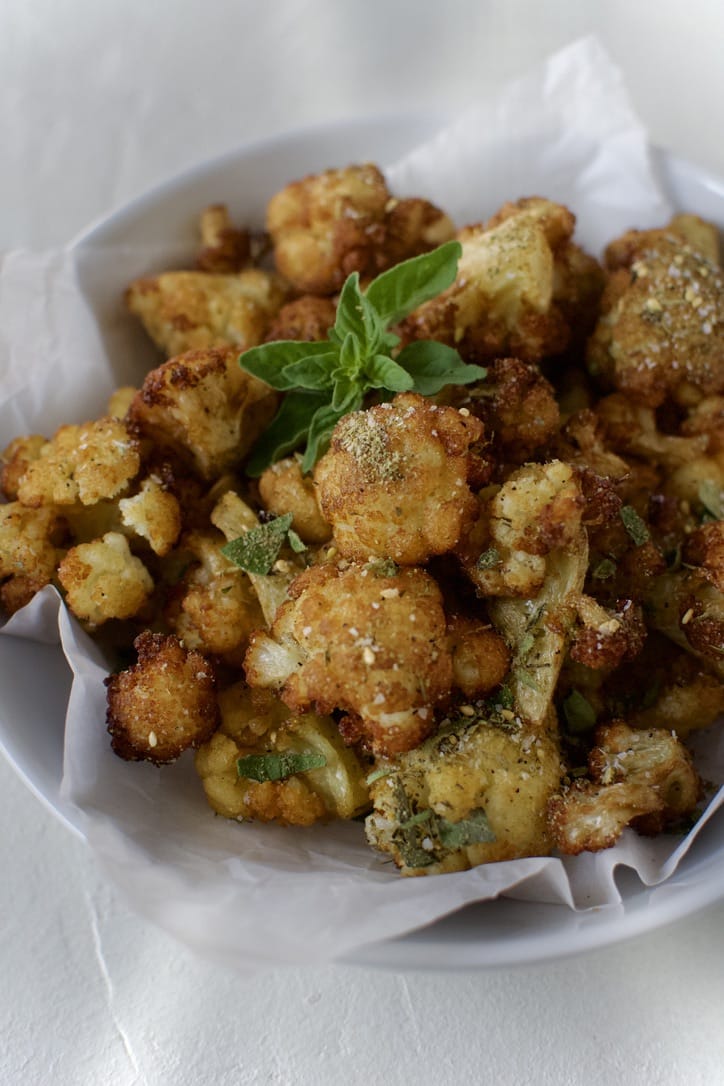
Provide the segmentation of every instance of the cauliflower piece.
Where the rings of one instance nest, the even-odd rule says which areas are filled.
[[[143,480],[139,492],[134,496],[119,500],[118,505],[123,525],[146,540],[155,554],[165,557],[176,542],[180,533],[182,524],[181,510],[177,499],[171,492],[165,489],[161,481],[157,476],[151,475]]]
[[[664,481],[662,489],[664,494],[677,499],[679,503],[686,503],[701,516],[707,512],[707,507],[701,496],[708,490],[712,491],[719,503],[724,503],[724,449],[713,453],[697,456],[685,463],[668,474]]]
[[[492,445],[499,459],[509,464],[520,464],[534,458],[535,454],[544,447],[557,432],[560,424],[560,414],[553,387],[542,375],[537,366],[512,358],[498,358],[488,368],[488,380],[470,389],[462,390],[462,401],[484,424],[486,434],[490,434]]]
[[[724,276],[721,269],[670,230],[634,232],[608,252],[608,265],[613,267],[602,301],[602,314],[588,345],[587,360],[590,372],[643,406],[656,408],[669,398],[681,406],[693,406],[704,397],[724,392]]]
[[[56,535],[60,526],[58,515],[52,507],[28,508],[17,502],[0,505],[0,601],[5,612],[11,614],[23,607],[36,593],[53,579],[57,563],[62,553],[56,544]]]
[[[30,463],[34,461],[39,457],[41,450],[46,444],[46,439],[41,435],[33,434],[16,438],[7,446],[0,457],[0,493],[9,501],[17,501],[18,493],[18,486]]]
[[[241,271],[250,260],[251,252],[251,244],[248,230],[234,228],[227,207],[223,204],[217,204],[206,207],[201,213],[199,226],[200,230],[201,248],[196,261],[198,269],[205,272],[221,274],[231,274]]]
[[[456,615],[449,621],[448,634],[452,658],[453,684],[467,699],[475,699],[484,696],[501,684],[510,667],[510,653],[503,639],[489,624],[461,615]]]
[[[602,421],[604,438],[614,451],[639,457],[670,470],[674,470],[706,452],[709,438],[704,434],[685,436],[664,433],[658,430],[654,409],[630,401],[623,393],[615,393],[600,400],[595,409],[596,417]]]
[[[107,416],[111,418],[124,419],[138,390],[133,386],[121,386],[114,391],[109,399],[107,406]]]
[[[583,588],[588,564],[588,548],[585,530],[581,531],[566,547],[557,548],[547,557],[545,575],[541,589],[535,597],[526,599],[518,597],[495,598],[488,601],[488,610],[493,624],[505,639],[514,657],[508,681],[518,712],[531,729],[544,728],[549,717],[560,672],[572,636],[573,624]]]
[[[471,448],[482,436],[482,424],[467,411],[438,406],[416,393],[401,393],[391,402],[343,416],[333,432],[330,449],[316,466],[314,477],[322,513],[332,525],[336,547],[347,557],[362,558],[375,554],[409,566],[426,561],[430,556],[451,550],[456,544],[467,521],[472,520],[476,504],[467,482],[472,460]]]
[[[254,632],[244,664],[249,685],[276,689],[293,712],[315,705],[318,712],[345,711],[348,715],[339,728],[350,742],[363,741],[378,753],[392,754],[414,747],[433,729],[435,709],[449,696],[452,680],[452,662],[446,642],[446,624],[441,594],[435,581],[421,569],[388,569],[385,563],[353,564],[345,562],[312,567],[294,579],[289,589],[289,600],[280,606],[269,634]]]
[[[724,521],[720,520],[704,524],[687,537],[684,549],[684,555],[686,562],[699,567],[703,576],[713,584],[724,595]]]
[[[187,646],[209,654],[219,655],[232,665],[240,665],[252,630],[265,625],[255,592],[246,573],[222,554],[221,549],[225,541],[223,535],[212,530],[185,533],[178,548],[188,558],[189,564],[167,607],[166,618],[171,628]]]
[[[667,825],[693,813],[701,793],[701,783],[685,747],[671,733],[659,728],[638,732],[620,720],[596,730],[596,743],[589,756],[590,780],[577,782],[566,791],[553,797],[549,805],[549,822],[556,846],[564,854],[575,855],[585,851],[599,851],[612,846],[629,823],[647,833],[661,832]]]
[[[373,847],[392,856],[403,875],[428,875],[463,870],[485,863],[548,854],[552,846],[546,818],[547,803],[560,786],[562,767],[553,731],[539,736],[529,733],[511,711],[512,722],[504,727],[480,717],[457,717],[416,749],[390,762],[381,763],[371,789],[374,810],[365,821],[368,840]]]
[[[71,505],[79,501],[84,505],[92,505],[100,500],[113,498],[121,494],[140,469],[139,441],[130,433],[123,421],[116,418],[106,417],[94,421],[63,426],[39,450],[37,458],[30,461],[17,486],[18,498],[23,504],[34,507],[48,504]]]
[[[273,196],[267,207],[267,229],[273,240],[276,265],[279,271],[299,292],[324,295],[337,292],[350,273],[357,271],[364,277],[372,276],[395,263],[439,245],[453,236],[454,228],[449,218],[433,205],[423,200],[396,200],[391,197],[382,174],[376,166],[368,164],[328,170],[292,183]]]
[[[205,479],[211,479],[237,466],[274,416],[279,398],[267,385],[242,370],[238,363],[238,350],[228,347],[191,351],[168,361],[149,373],[131,406],[128,417],[144,436],[151,438],[157,445],[176,453]]]
[[[198,652],[184,648],[175,637],[144,631],[133,641],[138,657],[136,664],[107,678],[107,725],[115,754],[126,760],[144,760],[160,765],[174,761],[183,751],[200,746],[210,738],[218,725],[219,713],[216,698],[216,678],[213,665]]]
[[[283,824],[308,825],[320,820],[351,819],[369,807],[369,795],[365,780],[365,769],[356,754],[345,746],[333,720],[310,713],[295,718],[273,697],[274,704],[258,704],[259,691],[251,691],[239,682],[221,701],[222,721],[219,731],[197,753],[195,763],[209,803],[216,812],[228,818],[279,822]],[[252,755],[256,764],[284,774],[281,779],[256,780],[241,776],[238,760]],[[294,757],[304,758],[311,754],[320,765],[306,770],[294,770]],[[266,723],[267,728],[253,736]]]
[[[589,596],[581,595],[577,603],[577,611],[581,626],[575,630],[570,650],[570,656],[572,660],[594,670],[615,668],[624,661],[630,660],[641,652],[647,634],[641,607],[629,599],[617,599],[615,609],[606,609]]]
[[[126,619],[137,615],[148,601],[153,591],[153,579],[140,559],[132,555],[126,537],[116,532],[108,532],[101,539],[75,546],[68,551],[58,567],[58,578],[66,594],[66,602],[75,615],[92,626],[98,626],[111,619]]]
[[[306,544],[319,544],[328,541],[332,534],[332,528],[321,512],[317,495],[317,490],[311,478],[302,474],[300,456],[292,456],[276,462],[262,474],[259,480],[259,490],[262,501],[267,510],[277,516],[289,513],[293,515],[292,527]]]
[[[712,670],[724,680],[724,594],[702,574],[701,570],[695,567],[665,572],[647,581],[645,586],[644,599],[648,624],[663,633],[681,647],[707,661]]]
[[[313,342],[326,340],[328,332],[334,325],[336,318],[336,305],[332,299],[313,295],[303,295],[302,297],[287,303],[281,308],[269,327],[265,339],[268,342],[283,340]]]
[[[554,460],[544,464],[527,464],[512,473],[501,487],[487,501],[484,494],[479,520],[458,550],[463,568],[483,596],[533,596],[539,591],[546,577],[546,557],[551,551],[572,545],[580,533],[584,500],[574,469],[561,461]]]
[[[711,396],[703,399],[688,411],[687,417],[681,425],[681,433],[686,436],[705,435],[708,440],[707,451],[712,454],[724,452],[724,396]]]
[[[130,311],[140,318],[147,333],[168,358],[193,350],[232,345],[238,350],[245,350],[262,342],[270,323],[286,299],[286,289],[275,275],[256,269],[248,269],[235,274],[214,274],[201,271],[170,271],[154,277],[146,277],[131,283],[126,292],[126,302]]]
[[[575,217],[565,207],[540,198],[531,198],[504,207],[487,225],[468,226],[457,234],[462,246],[456,282],[439,296],[419,307],[403,324],[403,339],[436,339],[457,347],[465,358],[481,362],[512,355],[528,363],[562,352],[569,344],[576,312],[589,314],[597,302],[600,286],[600,271],[595,261],[571,245]]]

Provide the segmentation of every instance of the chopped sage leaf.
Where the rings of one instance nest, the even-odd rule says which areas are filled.
[[[299,536],[294,530],[290,528],[287,533],[288,542],[292,550],[296,553],[302,553],[308,549]]]
[[[326,756],[316,751],[302,752],[284,751],[250,755],[237,759],[237,772],[239,777],[259,782],[280,781],[299,773],[323,767],[327,764]]]
[[[292,522],[292,514],[286,514],[250,530],[243,535],[229,542],[221,548],[222,553],[239,567],[250,573],[267,574],[273,566],[278,556]]]
[[[492,568],[500,564],[501,560],[501,556],[498,550],[494,546],[490,546],[487,550],[483,551],[477,560],[476,564],[476,568],[480,570],[484,570]]]
[[[490,826],[486,813],[483,809],[475,809],[469,813],[467,817],[456,822],[450,822],[442,818],[437,817],[437,829],[439,838],[443,846],[453,850],[472,844],[493,842],[497,839]]]
[[[629,536],[636,546],[640,546],[645,543],[650,539],[650,535],[647,525],[634,508],[628,505],[622,507],[620,511],[620,517]]]
[[[592,572],[593,579],[603,581],[608,580],[615,576],[617,569],[616,563],[612,559],[604,558],[596,566]]]
[[[596,725],[597,715],[595,709],[587,699],[576,688],[563,700],[563,709],[568,727],[568,731],[574,734],[590,731]]]

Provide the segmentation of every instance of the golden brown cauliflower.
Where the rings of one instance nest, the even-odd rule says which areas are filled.
[[[165,488],[158,476],[150,475],[142,481],[140,489],[137,494],[119,501],[118,506],[124,527],[131,529],[135,534],[145,539],[155,554],[165,556],[177,541],[182,525],[181,509],[177,498]]]
[[[632,233],[608,254],[608,263],[613,269],[602,300],[602,314],[588,347],[587,363],[592,374],[644,405],[655,409],[668,398],[683,406],[695,405],[701,398],[724,392],[724,276],[718,266],[672,231],[656,230]]]
[[[303,475],[301,468],[301,457],[293,456],[278,461],[265,471],[259,479],[259,491],[265,509],[279,517],[290,512],[293,516],[292,526],[304,542],[312,544],[324,543],[331,538],[332,528],[320,510],[317,490],[311,477]]]
[[[329,452],[318,462],[314,475],[322,511],[333,527],[335,543],[343,555],[360,559],[375,554],[410,566],[427,560],[430,556],[451,550],[456,544],[467,521],[472,520],[477,506],[467,482],[472,469],[471,447],[482,437],[482,425],[466,410],[438,406],[416,393],[402,393],[390,402],[343,417],[334,429]]]
[[[206,479],[211,479],[238,465],[275,413],[278,399],[268,386],[241,369],[238,363],[238,350],[229,347],[190,351],[168,361],[149,373],[131,406],[128,417],[144,437],[150,438],[158,447],[174,452]]]
[[[279,822],[283,824],[304,825],[331,818],[352,819],[370,805],[364,767],[355,753],[345,745],[333,720],[310,713],[295,718],[274,696],[264,691],[250,689],[243,683],[236,683],[219,697],[222,719],[220,729],[197,752],[195,763],[209,803],[216,812],[228,818]],[[246,774],[256,771],[257,776],[271,778],[257,780],[241,774],[238,761],[250,757]],[[313,756],[315,768],[300,769],[309,755]]]
[[[98,626],[111,619],[127,619],[137,615],[150,598],[154,586],[152,578],[142,561],[131,553],[127,539],[119,533],[107,532],[101,539],[77,545],[69,550],[58,567],[58,578],[66,594],[66,602],[75,615],[92,626]]]
[[[648,624],[663,633],[681,647],[706,661],[713,670],[724,680],[724,594],[696,567],[688,568],[684,567],[678,570],[665,572],[648,580],[645,587],[644,601]]]
[[[140,318],[146,331],[167,358],[189,351],[231,344],[241,351],[256,345],[263,340],[270,322],[276,315],[286,297],[284,285],[273,275],[258,269],[248,269],[235,274],[215,274],[199,271],[174,271],[136,280],[127,288],[126,299],[129,310]]]
[[[370,845],[391,855],[403,875],[424,875],[463,870],[485,863],[549,854],[552,844],[546,818],[547,804],[560,785],[562,769],[554,732],[530,734],[512,712],[510,722],[503,725],[465,716],[454,719],[419,747],[390,762],[381,762],[371,787],[374,809],[365,822]]]
[[[9,501],[15,501],[18,496],[18,484],[25,473],[30,463],[38,458],[41,450],[46,444],[46,439],[41,435],[34,434],[16,438],[7,446],[0,457],[0,493]]]
[[[566,791],[552,798],[549,807],[549,822],[556,846],[562,853],[575,855],[583,851],[598,851],[612,846],[629,823],[646,833],[660,832],[667,825],[693,813],[701,793],[701,783],[686,748],[670,732],[655,728],[644,731],[634,730],[622,721],[597,729],[596,743],[589,757],[590,780],[577,782]]]
[[[684,556],[688,564],[698,566],[703,576],[713,584],[720,592],[724,594],[724,520],[718,520],[702,525],[687,537],[684,550]]]
[[[462,388],[458,406],[464,403],[474,415],[483,421],[486,435],[490,435],[492,446],[499,459],[508,464],[520,464],[535,457],[557,431],[560,424],[560,410],[555,398],[553,386],[543,376],[537,366],[512,358],[501,358],[494,361],[488,370],[488,379],[471,390]]]
[[[704,434],[686,436],[662,432],[658,427],[654,409],[633,402],[622,393],[615,393],[600,400],[595,409],[595,414],[602,424],[604,440],[615,452],[639,457],[650,463],[660,465],[671,471],[707,452],[709,438]]]
[[[210,738],[218,724],[219,716],[215,693],[216,681],[213,665],[198,652],[184,648],[175,637],[145,631],[133,641],[139,659],[136,664],[107,678],[107,724],[115,753],[127,760],[146,760],[158,765],[173,761],[186,749],[197,747]]]
[[[166,615],[169,625],[187,646],[209,654],[219,655],[232,664],[240,664],[252,630],[263,625],[263,618],[256,595],[246,573],[221,553],[225,540],[221,534],[212,530],[188,532],[182,538],[179,548],[188,564],[181,580],[174,590]]]
[[[568,464],[554,460],[544,464],[527,464],[513,472],[502,486],[482,501],[479,521],[461,543],[459,552],[463,568],[483,596],[533,596],[540,590],[546,575],[546,556],[555,549],[569,546],[580,534],[584,500],[575,470]]]
[[[571,244],[576,217],[563,206],[535,197],[504,207],[488,224],[465,227],[457,236],[463,246],[456,282],[436,298],[421,305],[403,324],[405,339],[437,339],[456,347],[466,359],[484,361],[512,355],[529,363],[562,352],[569,344],[576,322],[586,325],[600,293],[600,270],[596,262]],[[576,274],[570,275],[569,263],[575,262]]]
[[[299,298],[285,304],[279,311],[270,326],[265,337],[267,342],[282,340],[313,342],[326,340],[328,332],[335,322],[336,316],[336,304],[332,299],[313,295],[304,295]]]
[[[475,699],[485,696],[502,682],[509,669],[511,656],[504,640],[489,624],[466,616],[456,615],[449,621],[448,632],[453,670],[453,684],[467,699]]]
[[[373,276],[393,264],[440,245],[452,237],[454,230],[451,220],[433,205],[421,199],[397,200],[391,197],[382,173],[375,165],[368,164],[328,170],[292,183],[273,196],[267,207],[267,228],[273,240],[275,261],[279,271],[299,292],[324,295],[336,292],[351,272],[359,272],[362,277]]]
[[[113,498],[121,494],[140,469],[139,443],[121,419],[105,417],[85,424],[63,426],[39,450],[38,456],[29,463],[17,486],[18,499],[25,505],[37,507],[44,504],[69,505],[79,502],[89,506],[103,499]]]
[[[134,386],[121,386],[112,393],[108,401],[107,408],[107,415],[112,418],[117,418],[121,419],[125,417],[136,394],[137,390]]]
[[[206,272],[221,274],[230,274],[241,271],[249,262],[251,254],[251,240],[248,230],[234,227],[226,205],[216,204],[207,207],[202,211],[199,222],[201,246],[196,262],[199,270]]]
[[[0,505],[0,602],[5,613],[13,613],[29,602],[34,594],[53,580],[57,563],[63,552],[56,545],[60,522],[56,511],[53,507],[29,508],[17,502]]]
[[[446,624],[440,590],[434,580],[423,571],[415,568],[391,569],[383,562],[349,564],[345,561],[310,568],[293,580],[289,590],[290,599],[280,607],[269,634],[253,633],[244,666],[249,684],[278,690],[285,703],[296,712],[314,705],[320,713],[342,710],[349,715],[339,726],[350,742],[363,741],[376,752],[391,754],[416,746],[433,728],[435,708],[449,696],[452,680],[452,666],[446,638]]]

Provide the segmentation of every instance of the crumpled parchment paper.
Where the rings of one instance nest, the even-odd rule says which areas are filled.
[[[66,613],[50,587],[6,624],[3,634],[47,641],[58,638],[75,675],[66,720],[62,795],[78,809],[82,828],[102,867],[139,910],[200,952],[243,968],[264,964],[318,963],[349,954],[368,943],[409,932],[467,904],[503,895],[575,909],[620,905],[614,871],[620,865],[631,867],[648,886],[670,877],[706,820],[714,818],[721,830],[712,847],[724,851],[724,789],[720,789],[690,838],[644,839],[627,830],[617,847],[599,854],[570,858],[529,858],[432,878],[403,879],[368,848],[359,823],[293,829],[229,822],[210,813],[188,753],[170,768],[125,763],[112,754],[105,728],[105,662],[97,646]],[[594,39],[574,43],[489,100],[474,105],[400,163],[383,163],[392,191],[400,195],[426,195],[451,213],[459,225],[489,217],[503,201],[537,193],[567,204],[578,216],[577,240],[594,253],[629,226],[647,227],[664,223],[673,211],[657,182],[647,138],[631,107],[620,74]],[[7,254],[0,264],[0,440],[4,446],[16,433],[51,432],[60,423],[99,416],[113,387],[139,378],[136,352],[115,350],[113,366],[106,352],[114,337],[135,337],[116,310],[91,309],[80,285],[89,268],[109,299],[118,298],[131,277],[170,265],[174,238],[163,253],[137,250]],[[724,728],[698,737],[699,760],[707,779],[724,782]]]

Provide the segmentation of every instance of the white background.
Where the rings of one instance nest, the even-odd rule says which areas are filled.
[[[724,905],[617,947],[542,966],[468,974],[374,972],[344,965],[309,971],[280,969],[243,978],[203,962],[137,917],[103,884],[84,845],[59,826],[0,760],[0,1083],[4,1086],[91,1086],[271,1084],[563,1084],[722,1085],[724,1072]],[[188,165],[254,138],[318,121],[386,112],[454,110],[585,32],[595,31],[624,70],[634,103],[655,140],[724,175],[724,10],[718,0],[610,0],[514,0],[495,2],[408,0],[235,0],[0,0],[0,249],[61,245],[91,221]]]

